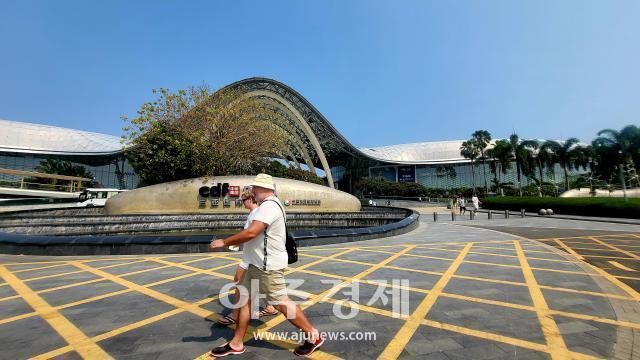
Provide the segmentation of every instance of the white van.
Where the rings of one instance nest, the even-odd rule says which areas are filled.
[[[87,188],[80,193],[79,197],[79,201],[77,205],[80,207],[84,207],[105,206],[107,199],[108,199],[122,192],[129,191],[125,190],[110,188]]]

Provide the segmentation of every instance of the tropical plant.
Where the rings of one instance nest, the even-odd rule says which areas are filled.
[[[497,189],[502,193],[502,188],[505,184],[501,178],[506,175],[512,164],[513,159],[510,142],[506,140],[497,140],[492,148],[486,150],[486,156],[491,160],[490,165],[490,169],[494,176],[493,182],[495,183]]]
[[[619,131],[612,129],[605,129],[598,132],[598,136],[593,143],[594,148],[607,155],[607,160],[616,162],[619,174],[619,178],[624,190],[626,189],[625,174],[625,168],[630,166],[635,169],[634,163],[637,165],[640,160],[640,128],[634,125],[628,125]]]
[[[295,167],[287,166],[283,165],[281,162],[273,160],[269,163],[268,167],[264,168],[261,172],[267,173],[273,176],[278,177],[291,179],[314,183],[322,185],[326,185],[324,179],[318,176],[310,171],[302,170]]]
[[[486,173],[486,163],[485,150],[490,143],[491,139],[491,134],[486,130],[476,130],[472,135],[472,139],[475,140],[475,143],[480,153],[480,159],[482,162],[485,189],[485,193],[488,193],[489,191]]]
[[[575,166],[580,163],[580,159],[584,157],[584,149],[578,145],[579,141],[577,138],[572,137],[563,142],[560,142],[552,140],[547,140],[543,145],[544,148],[548,150],[551,155],[557,162],[563,170],[565,191],[570,189],[569,182],[569,171],[574,168],[578,168]]]
[[[469,139],[471,140],[464,141],[461,145],[460,150],[460,154],[465,158],[470,160],[471,169],[472,175],[472,182],[474,194],[476,190],[475,163],[481,154],[477,143],[475,139]]]
[[[62,175],[86,178],[92,179],[93,175],[86,167],[81,165],[72,163],[68,161],[55,159],[47,159],[41,161],[35,168],[36,171],[41,173]],[[58,180],[54,179],[49,179],[45,181],[52,184],[56,184]]]
[[[517,134],[513,133],[509,138],[509,142],[511,146],[511,150],[515,161],[517,175],[518,189],[520,196],[522,196],[522,174],[529,176],[533,173],[534,165],[532,147],[537,146],[537,142],[530,140],[521,140]]]

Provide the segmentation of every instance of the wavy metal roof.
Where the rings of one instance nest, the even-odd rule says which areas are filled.
[[[357,147],[352,144],[303,96],[287,85],[272,79],[257,77],[237,81],[225,87],[243,88],[245,92],[256,90],[267,91],[281,96],[292,104],[302,115],[319,141],[322,149],[329,158],[344,156],[356,156],[387,163],[398,164],[430,164],[468,162],[460,154],[461,140],[404,144],[370,148],[371,147]],[[27,123],[4,120],[0,120],[0,151],[73,155],[103,155],[120,153],[123,148],[120,138],[115,136],[52,126]]]
[[[460,150],[463,140],[454,140],[452,141],[426,142],[394,145],[370,148],[360,148],[359,150],[368,156],[382,161],[394,163],[421,164],[429,164],[467,162],[469,161],[460,155]]]
[[[0,151],[28,153],[70,155],[107,155],[120,153],[123,148],[120,137],[115,136],[60,127],[4,120],[0,120]]]
[[[398,164],[430,164],[464,162],[469,162],[460,155],[460,148],[462,141],[449,141],[414,143],[371,148],[360,148],[353,145],[331,124],[327,118],[299,93],[287,85],[276,80],[260,77],[254,77],[241,80],[226,86],[225,88],[243,88],[247,91],[254,89],[266,90],[282,96],[293,104],[304,117],[306,122],[310,125],[321,144],[324,152],[331,158],[342,153],[382,162]]]

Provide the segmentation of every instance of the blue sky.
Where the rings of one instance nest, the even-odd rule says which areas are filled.
[[[205,82],[215,89],[251,75],[270,77],[290,85],[308,99],[356,146],[375,146],[424,141],[463,139],[476,129],[487,129],[496,137],[505,137],[515,130],[521,137],[563,139],[573,136],[589,142],[600,129],[640,123],[640,1],[308,1],[0,1],[0,118],[53,125],[120,135],[122,126],[121,115],[133,116],[142,103],[152,99],[151,89],[161,87],[176,89]]]

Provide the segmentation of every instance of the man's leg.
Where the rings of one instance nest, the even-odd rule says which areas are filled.
[[[240,295],[238,300],[240,305],[236,322],[236,327],[234,336],[227,344],[212,349],[210,353],[213,357],[221,357],[229,355],[241,354],[245,352],[245,347],[243,343],[243,340],[249,325],[251,306],[249,299],[249,291],[246,290],[246,282],[237,287]]]
[[[243,283],[244,277],[246,271],[243,267],[239,265],[237,268],[234,278],[234,282],[235,281],[237,285],[239,285]],[[234,320],[238,319],[239,308],[235,307],[232,311],[231,316]],[[237,286],[236,285],[235,294],[234,292],[235,300],[236,305],[240,300],[240,292]]]
[[[250,320],[250,314],[251,310],[249,301],[244,301],[244,304],[239,309],[237,322],[235,331],[234,336],[229,343],[232,348],[238,350],[244,347],[243,341],[247,331]],[[240,300],[243,301],[244,299]]]
[[[305,315],[302,310],[295,302],[291,301],[288,297],[285,296],[280,299],[279,303],[275,307],[284,314],[291,323],[305,333],[305,341],[293,351],[295,355],[309,357],[315,350],[323,344],[325,340],[321,335],[318,330],[314,328]]]
[[[304,332],[308,334],[310,341],[315,341],[319,335],[317,329],[315,329],[306,317],[301,308],[294,302],[287,297],[286,297],[281,300],[279,304],[275,305],[276,309],[282,313],[287,317],[288,321],[298,328]]]

